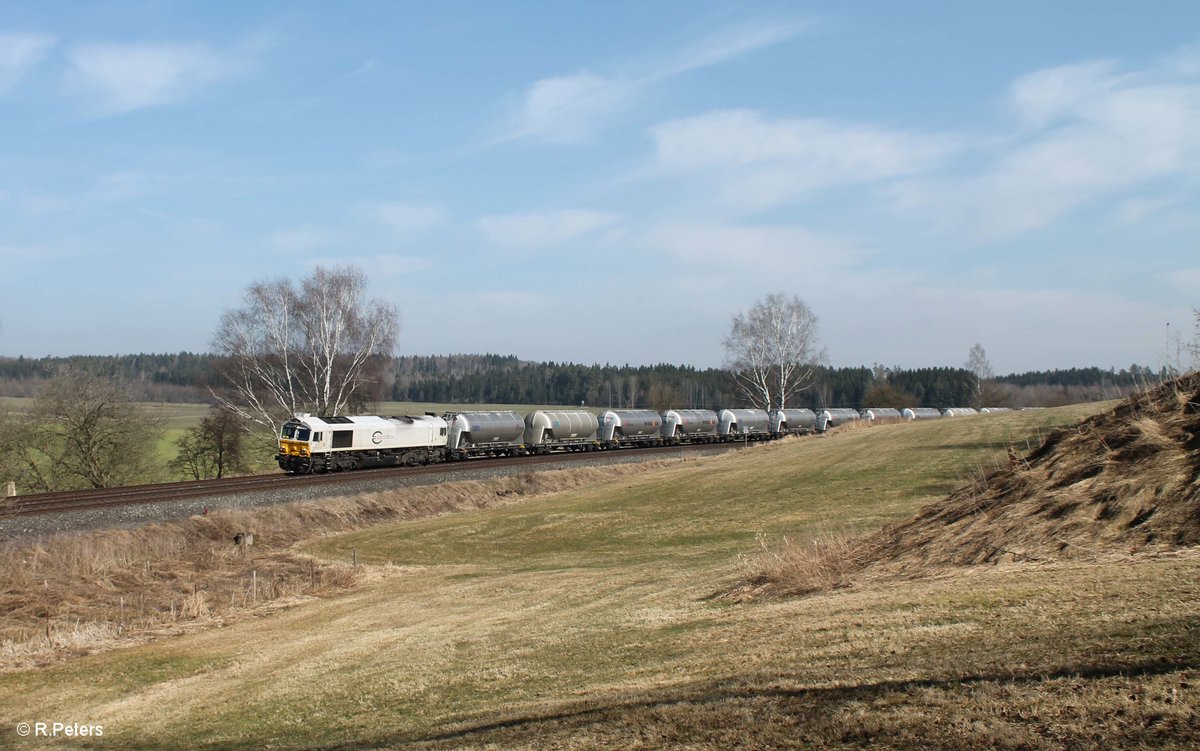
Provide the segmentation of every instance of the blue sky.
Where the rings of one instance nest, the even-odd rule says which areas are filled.
[[[1189,334],[1200,293],[1200,2],[709,3],[691,2],[521,3],[11,3],[0,7],[0,356],[206,350],[220,317],[254,281],[306,274],[314,265],[357,264],[369,274],[372,296],[397,304],[403,317],[400,353],[498,352],[538,360],[719,365],[729,317],[771,291],[799,294],[815,310],[832,365],[959,365],[980,341],[998,372],[1094,365],[1163,364],[1170,330]]]

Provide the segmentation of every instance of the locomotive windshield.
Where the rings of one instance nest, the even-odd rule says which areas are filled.
[[[305,426],[293,423],[288,423],[283,426],[281,433],[282,438],[298,440],[299,441],[308,441],[310,436],[310,430]]]

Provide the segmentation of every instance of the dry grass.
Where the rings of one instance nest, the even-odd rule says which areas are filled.
[[[33,540],[10,540],[0,544],[0,670],[12,669],[102,650],[203,625],[219,625],[262,606],[335,592],[355,585],[361,573],[348,554],[334,563],[291,549],[298,542],[396,520],[425,518],[457,511],[487,508],[553,491],[575,488],[659,470],[678,461],[521,474],[482,482],[462,482],[244,511],[223,510],[177,522],[135,528],[59,535]],[[232,542],[238,532],[254,533],[254,545],[241,548]]]
[[[928,577],[948,567],[1015,562],[1036,562],[1171,550],[1200,544],[1200,374],[1192,374],[1129,398],[1113,408],[1071,427],[1053,430],[1025,457],[1010,444],[1007,462],[974,466],[961,487],[947,497],[928,505],[910,519],[864,536],[824,536],[801,545],[790,542],[765,550],[747,565],[747,573],[727,594],[733,598],[798,595],[845,586],[865,573]]]
[[[924,749],[1193,748],[1200,744],[1200,550],[1141,554],[1133,559],[1028,563],[955,569],[944,576],[911,580],[855,580],[851,587],[736,605],[707,597],[736,575],[738,554],[787,533],[801,541],[855,535],[905,517],[951,490],[964,471],[1004,457],[1007,444],[1035,433],[1040,420],[1064,421],[1072,412],[955,421],[952,426],[897,426],[761,447],[511,503],[503,496],[490,508],[379,525],[321,539],[303,549],[340,561],[357,549],[368,573],[356,588],[263,617],[0,677],[0,732],[22,720],[65,717],[104,725],[103,748],[294,749],[631,749],[920,748]],[[51,746],[78,749],[75,739]]]
[[[741,554],[739,559],[743,572],[737,584],[719,597],[736,602],[750,601],[766,595],[795,596],[844,588],[872,559],[873,548],[869,544],[869,538],[844,532],[824,531],[802,541],[793,540],[785,536],[779,544],[771,544],[762,534],[758,538],[758,550],[750,554]]]

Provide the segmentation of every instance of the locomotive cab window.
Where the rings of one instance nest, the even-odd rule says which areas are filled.
[[[297,427],[296,434],[295,438],[300,441],[308,441],[310,436],[310,430],[305,427]]]
[[[317,432],[313,434],[313,439],[312,437],[313,442],[320,442],[322,439],[322,434],[321,432]]]

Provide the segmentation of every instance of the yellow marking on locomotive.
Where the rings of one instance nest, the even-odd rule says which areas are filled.
[[[309,445],[305,442],[280,439],[280,454],[302,457],[308,457],[310,454]]]

